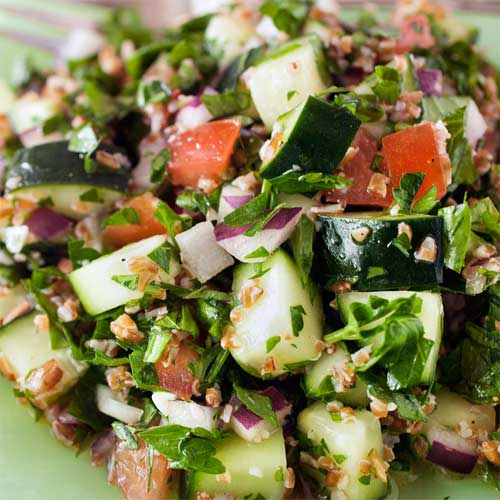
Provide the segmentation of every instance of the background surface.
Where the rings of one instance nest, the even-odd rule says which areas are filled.
[[[27,409],[15,401],[10,384],[1,378],[0,386],[0,500],[112,500],[121,498],[117,490],[106,482],[106,472],[103,468],[97,469],[92,466],[87,453],[75,458],[75,451],[64,447],[51,436],[48,426],[43,422],[34,422]],[[21,54],[32,54],[39,65],[49,65],[52,58],[50,54],[25,44],[8,40],[1,32],[15,29],[33,35],[41,34],[49,37],[57,43],[63,43],[67,29],[44,22],[43,17],[36,20],[29,20],[24,16],[9,11],[9,7],[26,8],[38,12],[60,16],[65,15],[69,19],[83,24],[104,19],[108,10],[95,6],[75,6],[66,1],[20,0],[0,0],[0,78],[9,79],[13,61]],[[404,500],[444,500],[499,500],[498,492],[478,481],[468,480],[451,480],[439,474],[427,475],[401,489],[400,498]],[[500,65],[500,0],[483,1],[471,2],[479,7],[488,4],[489,8],[497,6],[497,13],[456,13],[461,17],[481,28],[481,46],[488,48],[491,60]],[[148,8],[155,12],[164,0],[150,0]],[[357,15],[349,9],[345,17],[350,20]]]

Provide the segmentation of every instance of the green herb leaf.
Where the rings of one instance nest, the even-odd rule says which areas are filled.
[[[396,103],[400,93],[400,75],[397,70],[388,66],[377,65],[375,68],[376,83],[373,89],[374,93],[384,102],[391,104],[395,104]]]
[[[403,232],[396,237],[390,242],[390,246],[393,246],[399,250],[405,257],[409,257],[409,252],[412,248],[410,240],[407,234]]]
[[[139,281],[139,275],[135,275],[131,274],[133,275],[113,275],[111,279],[117,283],[129,289],[130,290],[137,290],[138,285]]]
[[[293,335],[298,337],[304,326],[303,314],[304,316],[306,313],[302,305],[296,305],[290,307],[290,312]]]
[[[314,193],[323,190],[333,190],[342,189],[352,184],[352,180],[345,177],[332,175],[319,172],[313,172],[305,174],[303,172],[295,170],[290,170],[283,174],[270,180],[273,186],[280,192],[289,194],[302,193]]]
[[[387,274],[387,270],[385,268],[378,266],[369,266],[367,272],[367,279],[372,279],[378,277],[383,276]]]
[[[96,188],[92,188],[87,191],[81,194],[79,198],[80,200],[84,202],[103,203],[104,199],[99,195],[99,193]]]
[[[135,439],[135,434],[136,430],[134,428],[127,425],[121,422],[116,421],[112,423],[112,427],[115,434],[121,441],[124,441],[126,449],[127,448],[135,450],[139,448],[139,444],[136,438]]]
[[[275,336],[268,338],[266,342],[266,353],[268,353],[272,351],[277,344],[281,341],[281,337],[279,336]]]
[[[156,248],[146,256],[157,264],[158,264],[161,269],[168,273],[170,268],[170,262],[173,257],[173,249],[167,242],[162,245]]]
[[[144,362],[149,363],[156,363],[159,359],[163,353],[166,347],[172,338],[172,334],[164,331],[157,326],[153,326],[151,329],[145,354],[144,355]]]
[[[201,100],[213,118],[218,118],[226,116],[238,114],[243,112],[251,105],[251,99],[248,93],[235,90],[226,89],[222,94],[205,94],[201,96]]]
[[[166,169],[166,164],[170,161],[171,157],[169,148],[165,148],[157,154],[151,163],[150,181],[153,183],[159,183],[164,181]]]
[[[73,268],[76,269],[80,267],[85,263],[90,262],[100,257],[101,255],[98,251],[92,248],[84,247],[85,243],[83,240],[73,240],[68,242],[68,255],[73,264]]]
[[[160,201],[157,206],[154,215],[161,224],[166,228],[169,235],[173,238],[177,234],[183,230],[187,229],[188,221],[189,219],[184,218],[177,214],[169,205],[162,201]]]
[[[444,252],[444,262],[446,267],[460,273],[464,266],[467,253],[471,239],[471,211],[467,202],[463,202],[462,204],[441,208],[438,213],[443,217],[444,223],[444,236],[443,240]]]
[[[115,225],[140,224],[140,218],[138,213],[135,209],[130,207],[126,207],[115,212],[104,219],[101,224],[101,227],[105,227]]]
[[[246,255],[244,258],[247,259],[263,258],[268,256],[270,255],[266,248],[262,246]]]
[[[150,80],[148,81],[141,81],[138,88],[136,98],[138,106],[143,107],[149,104],[166,103],[170,100],[171,94],[170,88],[163,82],[159,80]]]
[[[265,15],[271,17],[276,28],[292,36],[292,37],[298,35],[308,15],[312,3],[308,0],[265,0],[260,8],[260,12]]]
[[[246,236],[251,237],[263,230],[268,222],[276,215],[278,211],[286,205],[286,203],[280,203],[270,210],[263,213],[243,234]]]
[[[279,426],[278,418],[272,406],[270,398],[256,391],[245,389],[235,384],[234,383],[233,388],[239,400],[251,411],[261,418],[275,427]]]
[[[299,269],[303,285],[308,284],[310,280],[309,277],[313,261],[314,254],[313,251],[315,235],[315,225],[313,221],[309,219],[306,215],[302,215],[290,239],[294,259]]]
[[[249,224],[253,224],[263,213],[266,210],[269,196],[267,192],[263,192],[242,206],[233,211],[224,218],[224,223],[230,226],[239,227]]]
[[[437,192],[437,188],[434,184],[429,190],[416,201],[414,202],[411,210],[415,213],[426,214],[430,212],[439,202],[436,198]]]
[[[420,173],[408,173],[403,175],[400,180],[400,188],[393,188],[393,195],[401,210],[410,213],[413,201],[424,180],[424,174],[419,172]]]

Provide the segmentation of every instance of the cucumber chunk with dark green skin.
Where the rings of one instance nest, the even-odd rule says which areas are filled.
[[[322,256],[323,271],[329,285],[339,282],[349,282],[354,290],[393,290],[401,288],[416,288],[431,287],[442,282],[443,272],[443,219],[437,216],[419,215],[409,215],[393,216],[374,212],[325,216],[320,217],[323,241]],[[393,243],[401,230],[400,223],[409,226],[412,235],[407,255]],[[431,243],[435,250],[425,254],[426,260],[422,259],[421,248],[424,240]]]
[[[331,354],[324,352],[319,360],[306,367],[303,383],[305,393],[309,398],[330,401],[336,399],[349,406],[358,407],[362,408],[367,406],[369,402],[366,385],[361,380],[357,379],[354,385],[344,392],[336,392],[332,378],[332,368],[342,366],[345,362],[350,363],[351,361],[349,354],[343,345],[340,343],[335,345],[335,351]]]
[[[237,499],[257,498],[258,494],[267,500],[281,500],[285,494],[284,478],[287,468],[284,440],[280,429],[270,437],[260,443],[251,443],[234,434],[228,436],[219,441],[213,442],[217,450],[215,457],[223,463],[226,468],[226,475],[223,481],[218,475],[199,472],[192,472],[188,477],[186,498],[193,499],[200,498],[199,494],[204,493],[213,498],[222,498],[225,494]]]
[[[273,158],[262,166],[260,173],[263,178],[275,178],[292,169],[299,167],[304,174],[310,172],[320,172],[332,174],[345,155],[354,138],[361,122],[348,110],[336,108],[317,97],[309,96],[305,102],[283,116],[278,120],[275,133],[280,133],[283,138],[283,143]]]
[[[69,151],[67,141],[58,141],[35,146],[18,151],[9,166],[5,180],[5,189],[7,197],[35,200],[51,197],[53,204],[53,208],[57,211],[74,218],[80,218],[85,215],[72,208],[72,204],[79,201],[79,196],[91,189],[95,189],[102,203],[93,202],[88,204],[90,212],[102,211],[109,207],[111,203],[124,196],[128,189],[129,173],[126,169],[113,170],[105,167],[99,167],[96,172],[88,173],[84,167],[84,160],[82,155]],[[101,149],[111,153],[123,153],[118,148],[102,145]]]

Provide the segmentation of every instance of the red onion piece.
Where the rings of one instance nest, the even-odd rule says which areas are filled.
[[[44,240],[54,239],[55,238],[64,235],[71,227],[73,221],[46,207],[39,207],[32,212],[26,221],[26,224],[32,233]]]
[[[254,198],[254,196],[250,194],[248,195],[242,195],[238,196],[234,195],[234,196],[227,195],[222,196],[223,200],[226,201],[231,208],[235,209],[239,208],[247,203],[252,199]]]
[[[420,88],[424,93],[426,95],[433,95],[438,96],[442,95],[442,88],[443,76],[441,71],[437,69],[417,69],[417,75],[419,82]]]
[[[256,250],[262,247],[270,254],[280,247],[290,236],[293,231],[303,209],[299,207],[280,209],[264,227],[263,230],[250,237],[243,234],[251,225],[236,227],[229,226],[223,223],[219,223],[215,228],[215,236],[218,243],[228,252],[240,261],[247,262],[257,262],[265,260],[266,256],[255,258],[248,258],[247,256]]]
[[[455,472],[467,474],[471,472],[475,466],[478,456],[461,451],[450,447],[443,443],[436,441],[431,444],[431,448],[426,458],[431,462],[437,465],[439,465]]]
[[[99,434],[91,446],[92,462],[94,465],[99,466],[105,465],[113,453],[117,439],[113,431],[106,431],[106,432]]]
[[[230,403],[234,408],[232,415],[232,418],[236,419],[241,425],[247,429],[250,429],[259,424],[263,421],[263,419],[251,411],[235,396],[233,396],[230,401]]]
[[[291,408],[291,404],[273,385],[260,392],[264,395],[270,398],[274,411],[279,412],[284,409]]]

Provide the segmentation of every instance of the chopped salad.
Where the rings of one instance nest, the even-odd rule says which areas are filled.
[[[259,2],[195,2],[203,12],[174,28],[150,32],[132,10],[120,9],[97,32],[82,32],[64,52],[72,56],[48,73],[20,60],[11,89],[2,89],[0,132],[3,195],[0,199],[0,372],[13,383],[15,396],[48,422],[55,437],[67,445],[90,450],[93,462],[109,469],[109,478],[127,499],[299,499],[366,500],[398,497],[398,485],[424,470],[437,469],[451,477],[480,477],[498,489],[500,482],[500,195],[498,70],[476,46],[478,32],[430,0],[401,1],[388,20],[373,10],[361,10],[357,21],[347,24],[334,1],[266,0]]]

